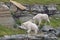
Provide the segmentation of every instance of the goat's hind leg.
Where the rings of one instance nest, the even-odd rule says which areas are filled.
[[[47,21],[50,25],[50,20],[48,19],[47,20]]]
[[[37,35],[38,31],[39,30],[34,30],[35,32],[35,34],[33,35]]]

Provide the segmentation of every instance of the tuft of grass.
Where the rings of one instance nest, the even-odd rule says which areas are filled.
[[[51,17],[50,21],[52,22],[50,23],[52,27],[53,26],[55,28],[60,27],[60,18],[58,17],[52,16],[54,17]],[[57,20],[57,18],[58,18],[58,19]]]

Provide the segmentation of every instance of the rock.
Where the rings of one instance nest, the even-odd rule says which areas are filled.
[[[28,4],[24,4],[25,8],[26,7],[25,11],[30,11],[30,5]]]
[[[52,4],[47,6],[49,11],[49,14],[53,15],[54,14],[55,14],[57,9],[56,6],[57,5]]]
[[[2,7],[6,7],[4,8],[9,9],[7,5],[3,4],[5,5],[2,5]]]
[[[60,37],[60,28],[57,28],[55,35],[58,37]]]
[[[0,4],[0,11],[8,11],[9,9],[9,7],[2,2]]]
[[[15,23],[14,19],[11,17],[0,17],[0,24],[9,28],[13,28],[13,26]]]
[[[48,7],[48,10],[57,10],[56,7],[58,5],[51,4],[46,6]]]
[[[15,12],[17,11],[17,7],[11,3],[9,2],[5,2],[5,3],[9,8],[10,11]]]
[[[43,7],[44,9],[43,5],[40,5],[39,8],[40,8],[40,12],[42,12],[43,14],[44,10]]]
[[[17,18],[19,18],[21,15],[22,13],[23,15],[22,11],[16,11],[18,12],[14,12],[13,16]]]
[[[9,10],[9,7],[3,2],[1,2],[0,5],[0,24],[9,28],[9,27],[12,28],[13,28],[13,26],[15,23],[14,19],[13,19],[11,14]]]
[[[32,12],[33,15],[39,14],[36,12]]]
[[[3,40],[28,40],[26,39],[33,40],[37,40],[39,39],[34,37],[36,36],[27,35],[23,34],[20,34],[16,35],[12,35],[10,36],[6,35],[2,38],[0,39]]]
[[[39,35],[36,36],[36,38],[40,38],[42,40],[57,40],[57,38],[54,34],[50,33],[49,34]]]
[[[49,33],[56,35],[54,36],[60,37],[60,28],[56,29],[52,28],[47,28],[49,27],[45,26],[42,28],[42,31],[48,33],[46,34],[51,34]],[[43,30],[43,28],[44,28],[44,29]]]
[[[40,6],[36,4],[31,6],[31,11],[35,12],[33,11],[37,12],[40,12],[41,11],[39,7]]]
[[[32,19],[33,15],[31,14],[26,13],[26,14],[23,15],[25,16],[21,16],[20,19],[21,20],[24,22],[28,21],[28,20]]]
[[[31,16],[30,12],[26,11],[22,11],[21,15],[22,14],[23,14],[27,16],[30,15]]]
[[[10,6],[13,4],[9,2],[4,2],[4,4],[8,6],[10,9]]]
[[[44,40],[57,40],[57,37],[53,34],[45,34],[43,38],[41,39]]]
[[[5,35],[4,37],[0,38],[0,40],[57,40],[57,37],[53,35],[55,34],[50,34],[38,35],[32,35],[22,34],[19,34],[15,35],[9,35],[11,36]]]
[[[46,25],[42,27],[41,30],[45,32],[48,32],[54,30],[54,28],[50,27],[52,26]]]

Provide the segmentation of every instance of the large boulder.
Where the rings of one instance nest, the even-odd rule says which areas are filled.
[[[0,5],[0,24],[4,26],[5,26],[9,27],[7,26],[12,27],[15,23],[14,19],[13,19],[11,14],[9,10],[9,8],[6,4],[5,6],[5,3],[1,2]]]

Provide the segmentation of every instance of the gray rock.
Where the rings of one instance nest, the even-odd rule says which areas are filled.
[[[56,33],[56,29],[55,29],[48,25],[46,25],[42,27],[41,30],[42,31],[46,33],[50,33],[55,34]]]
[[[44,10],[43,7],[44,9],[43,5],[39,5],[40,11],[43,12],[44,12]]]
[[[6,4],[10,9],[10,6],[13,4],[9,2],[5,2],[5,6]]]
[[[11,14],[10,13],[9,8],[4,2],[0,2],[0,24],[7,27],[11,27],[12,28],[15,23],[14,19],[13,19]]]
[[[33,15],[39,14],[36,12],[32,12]]]
[[[42,36],[38,35],[40,36],[35,35],[31,35],[23,34],[19,34],[17,35],[9,35],[11,36],[5,35],[4,37],[0,38],[0,40],[57,40],[57,37],[51,35],[54,35],[52,34],[46,34]]]
[[[23,15],[25,16],[21,16],[20,19],[21,20],[24,22],[28,21],[28,20],[32,19],[33,15],[31,14],[26,13],[26,14]]]
[[[48,34],[40,35],[36,36],[36,38],[40,38],[42,40],[57,40],[57,38],[54,34],[50,33]]]
[[[47,34],[50,34],[51,33],[51,34],[54,34],[55,36],[60,37],[60,28],[56,29],[53,28],[51,29],[46,26],[46,27],[44,27],[44,29],[41,30],[47,33]],[[47,27],[47,28],[46,27]]]
[[[45,34],[43,38],[41,39],[44,40],[57,40],[57,37],[53,34]]]
[[[9,7],[2,2],[0,2],[0,11],[8,11],[9,9]]]
[[[56,13],[57,7],[56,9],[56,5],[52,4],[47,6],[49,11],[49,14],[53,14],[52,15]]]
[[[26,11],[22,11],[21,15],[22,14],[23,14],[27,16],[30,15],[31,17],[30,12]]]
[[[41,12],[39,5],[36,4],[31,6],[31,11],[32,11],[35,12],[33,11],[37,12]]]
[[[57,10],[56,6],[58,5],[51,4],[49,5],[47,5],[49,11],[50,10]]]
[[[58,37],[60,37],[60,28],[57,28],[55,35]]]
[[[33,40],[37,40],[39,39],[34,37],[34,36],[29,35],[25,34],[27,35],[23,34],[20,34],[16,35],[12,35],[10,36],[6,35],[2,38],[0,39],[3,40],[28,40],[26,39]]]
[[[8,6],[10,11],[15,12],[17,11],[17,7],[13,4],[9,2],[5,2],[5,6],[6,4]]]
[[[42,27],[41,30],[45,32],[48,32],[54,30],[54,28],[50,27],[52,26],[46,25]]]
[[[30,11],[30,5],[28,4],[24,4],[25,8],[26,7],[25,11]]]
[[[9,9],[7,5],[3,4],[2,7],[6,7],[4,8]]]

